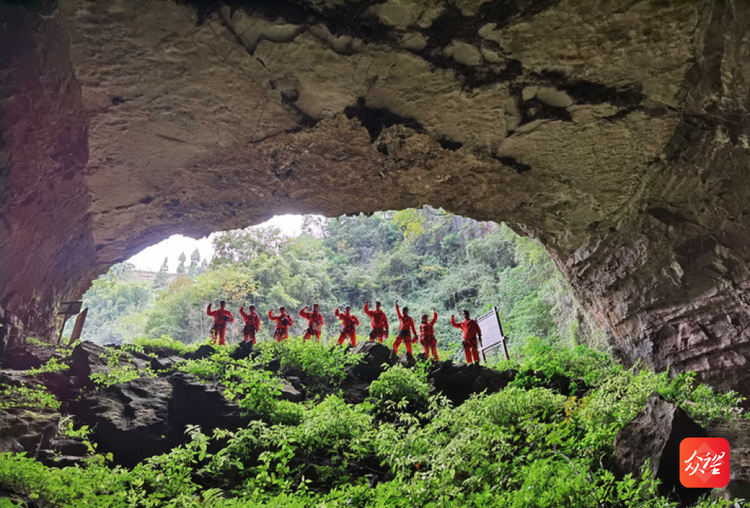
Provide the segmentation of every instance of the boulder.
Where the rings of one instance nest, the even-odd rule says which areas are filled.
[[[42,449],[49,448],[52,438],[56,435],[61,414],[51,411],[43,411],[39,412],[18,408],[10,408],[0,413],[0,452],[26,452],[33,457]]]
[[[94,384],[91,380],[91,375],[106,372],[111,368],[108,363],[107,353],[111,353],[111,348],[103,347],[88,341],[84,341],[77,346],[72,352],[68,361],[70,367],[69,374],[76,377],[80,381],[81,385],[89,388],[93,388]],[[136,354],[121,355],[118,361],[118,365],[122,367],[130,365],[137,369],[144,369],[150,364],[151,358],[137,352]],[[145,359],[140,357],[145,356]]]
[[[118,384],[88,395],[72,407],[78,419],[93,430],[92,439],[99,444],[98,451],[105,453],[112,452],[115,463],[127,467],[132,467],[147,457],[168,452],[172,447],[170,436],[169,411],[172,393],[172,387],[169,381],[159,378],[141,378],[126,383]]]
[[[238,360],[242,360],[251,356],[254,348],[254,344],[250,341],[241,341],[237,346],[229,355],[231,359]]]
[[[204,433],[210,433],[216,428],[220,428],[232,430],[245,426],[250,419],[243,416],[241,408],[235,403],[226,399],[220,388],[202,383],[193,374],[179,373],[174,373],[167,379],[173,388],[172,397],[169,401],[169,418],[174,441],[179,442],[184,441],[184,429],[187,424],[199,425]]]
[[[411,368],[416,365],[416,361],[415,357],[407,352],[403,352],[398,358],[397,363],[402,366],[406,368]]]
[[[280,388],[281,392],[279,398],[283,400],[287,400],[291,402],[300,402],[304,399],[304,395],[293,386],[286,383],[282,383]]]
[[[359,364],[348,367],[348,376],[353,379],[365,382],[370,382],[376,380],[387,367],[395,365],[397,359],[390,348],[376,341],[366,341],[361,343],[351,351],[352,354],[363,355],[363,359]]]
[[[183,356],[187,359],[197,360],[211,357],[216,351],[214,347],[210,345],[204,344],[194,351],[186,354]]]
[[[304,390],[303,384],[302,383],[299,377],[286,375],[286,380],[296,389],[300,392]]]
[[[303,384],[307,380],[308,376],[303,370],[298,368],[293,367],[284,369],[285,376],[288,380],[292,378],[298,378]]]
[[[265,370],[267,370],[274,373],[279,372],[279,371],[281,367],[280,360],[276,359],[272,359],[264,366]]]
[[[483,392],[494,393],[504,388],[515,378],[517,370],[498,371],[479,365],[461,364],[457,366],[449,360],[444,362],[437,362],[429,369],[428,378],[433,388],[433,393],[441,392],[457,405],[462,403],[474,394]]]
[[[45,465],[49,467],[69,467],[74,466],[82,462],[82,461],[88,453],[88,448],[80,438],[61,437],[50,440],[49,449],[45,449],[39,450],[36,458]]]
[[[171,370],[179,363],[185,361],[185,359],[181,357],[176,355],[167,356],[150,359],[150,365],[152,370],[153,370],[161,375],[161,371],[167,371],[166,374],[171,374]]]
[[[722,493],[726,499],[742,498],[750,500],[750,419],[736,419],[707,427],[708,434],[712,437],[722,437],[730,443],[730,481]]]
[[[53,357],[60,357],[52,347],[39,347],[28,343],[21,339],[11,340],[4,352],[0,357],[0,361],[3,368],[15,370],[26,370],[34,368],[39,368]]]
[[[684,505],[692,504],[710,489],[684,488],[679,481],[680,462],[679,457],[679,447],[682,440],[689,437],[707,437],[707,432],[690,418],[681,408],[664,400],[658,393],[654,392],[649,398],[645,408],[618,433],[615,439],[615,447],[614,464],[622,474],[632,473],[635,477],[649,458],[653,475],[661,481],[659,490],[662,495],[674,495]]]

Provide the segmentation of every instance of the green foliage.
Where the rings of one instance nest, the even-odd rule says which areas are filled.
[[[398,364],[384,371],[369,387],[370,397],[380,408],[385,409],[390,406],[404,402],[412,405],[423,404],[427,401],[429,390],[425,374],[419,369],[408,369]]]
[[[58,410],[60,407],[60,403],[43,385],[37,385],[33,387],[13,386],[5,384],[0,384],[0,411],[4,411],[12,408],[19,409],[28,409],[32,410],[47,409]]]
[[[186,353],[196,348],[201,344],[196,344],[195,347],[188,347],[185,343],[178,341],[167,335],[163,335],[158,338],[136,337],[131,344],[139,348],[140,348],[142,352],[148,353],[161,352],[167,351],[177,355]]]
[[[258,364],[249,359],[234,360],[229,357],[228,349],[220,349],[209,358],[190,360],[180,363],[178,367],[180,371],[190,373],[204,381],[214,383],[220,383],[225,389],[224,394],[229,400],[234,400],[246,413],[262,417],[274,423],[294,424],[299,422],[302,410],[301,406],[277,399],[281,394],[281,380],[268,371],[258,368]]]
[[[66,371],[70,368],[68,365],[60,362],[57,358],[52,358],[44,364],[38,368],[29,369],[28,374],[33,375],[45,373],[58,373]]]
[[[319,343],[314,340],[303,341],[300,337],[288,339],[282,343],[268,341],[260,343],[259,347],[264,361],[275,359],[280,360],[282,369],[296,368],[303,370],[308,377],[317,382],[333,385],[338,385],[344,380],[348,367],[359,363],[363,357],[349,354],[344,348]]]
[[[150,365],[140,369],[129,362],[131,355],[125,348],[121,349],[112,348],[101,354],[100,358],[107,360],[107,369],[103,372],[90,374],[91,379],[97,387],[103,388],[117,384],[124,383],[143,377],[156,377],[156,373],[151,370]]]
[[[612,444],[616,431],[641,410],[652,389],[686,409],[703,424],[716,418],[740,418],[737,394],[717,394],[687,376],[657,375],[645,369],[624,369],[612,363],[608,356],[583,349],[550,348],[542,341],[529,341],[515,367],[589,379],[591,389],[584,399],[568,398],[544,387],[511,386],[492,395],[478,394],[456,408],[442,396],[428,397],[422,364],[411,370],[399,366],[387,370],[371,387],[373,403],[350,405],[334,394],[309,407],[277,400],[278,380],[250,360],[232,361],[228,348],[219,348],[211,358],[187,362],[180,368],[212,383],[219,382],[242,407],[264,417],[234,432],[217,429],[211,437],[192,426],[187,429],[191,441],[166,454],[147,459],[131,470],[107,466],[107,459],[92,450],[84,465],[68,468],[48,468],[23,454],[0,454],[0,487],[7,498],[26,507],[238,507],[257,506],[290,507],[379,507],[446,506],[535,508],[568,506],[578,508],[678,507],[676,503],[659,495],[657,485],[646,464],[641,474],[618,477],[611,470]],[[733,502],[706,497],[695,506],[734,507]],[[87,440],[87,428],[75,429],[68,420],[68,432]],[[281,351],[287,344],[264,349],[264,355]],[[387,404],[387,412],[373,411],[373,404]],[[384,480],[372,486],[369,481],[370,473]]]

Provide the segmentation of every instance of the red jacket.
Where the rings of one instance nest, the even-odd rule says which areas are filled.
[[[437,321],[438,317],[437,313],[435,312],[431,321],[421,324],[419,329],[420,333],[420,338],[424,338],[426,336],[434,336],[434,325]]]
[[[310,312],[305,310],[309,307],[304,307],[299,313],[300,316],[308,321],[310,329],[314,327],[312,326],[317,323],[320,327],[324,324],[323,315],[318,311],[314,311]]]
[[[287,330],[290,325],[291,327],[294,323],[290,315],[286,313],[281,314],[277,316],[273,316],[273,310],[269,310],[269,319],[276,322],[276,326],[278,329]]]
[[[254,312],[248,314],[244,312],[244,308],[240,308],[240,314],[242,315],[244,322],[252,325],[256,330],[260,328],[260,319],[258,314]]]
[[[346,328],[350,326],[359,326],[360,323],[357,317],[352,314],[341,313],[337,308],[335,314],[342,322],[342,328]]]
[[[232,314],[228,310],[224,309],[211,310],[212,305],[208,303],[207,311],[207,315],[214,317],[214,324],[225,324],[228,322],[233,322],[234,318]],[[227,315],[230,319],[224,319]]]
[[[381,310],[369,310],[368,304],[365,304],[364,309],[365,314],[370,317],[371,323],[371,328],[380,328],[389,329],[389,325],[387,317],[385,313]]]
[[[462,336],[464,340],[472,339],[476,337],[481,336],[481,330],[477,322],[473,319],[465,320],[461,322],[457,323],[454,316],[452,314],[451,319],[451,325],[456,328],[460,328],[462,331]]]
[[[399,321],[399,331],[404,331],[404,330],[412,332],[414,337],[417,337],[417,334],[413,318],[409,316],[406,317],[401,314],[399,306],[396,303],[396,308],[397,314]]]

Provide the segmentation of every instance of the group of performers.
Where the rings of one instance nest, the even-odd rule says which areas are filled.
[[[439,361],[434,328],[438,315],[434,308],[431,320],[427,314],[422,315],[418,333],[407,307],[400,308],[396,300],[395,307],[399,322],[398,332],[392,347],[395,355],[403,343],[408,353],[413,354],[412,343],[420,342],[427,357]],[[481,330],[477,322],[470,318],[469,311],[463,310],[463,321],[457,322],[452,314],[450,322],[453,327],[461,329],[466,363],[479,363],[479,345],[482,339]],[[382,343],[389,335],[389,321],[379,302],[375,302],[375,308],[370,310],[369,301],[364,304],[364,312],[370,319],[371,329],[369,339]],[[222,301],[218,310],[212,310],[212,304],[208,305],[207,314],[215,319],[211,333],[214,344],[225,345],[226,324],[234,321],[234,316],[226,308],[226,303]],[[337,343],[342,346],[348,338],[352,346],[356,346],[357,333],[356,329],[360,324],[359,319],[351,313],[351,307],[346,306],[342,313],[337,307],[334,314],[341,322],[342,330]],[[319,342],[324,320],[318,304],[314,304],[311,312],[307,306],[299,311],[299,316],[308,321],[308,327],[302,337],[305,341],[313,337]],[[243,340],[256,343],[256,334],[260,327],[260,318],[254,305],[250,305],[246,314],[244,307],[240,307],[240,313],[244,321]],[[288,338],[288,329],[295,323],[284,307],[280,307],[278,316],[270,309],[268,313],[269,320],[275,322],[274,340],[280,342]]]

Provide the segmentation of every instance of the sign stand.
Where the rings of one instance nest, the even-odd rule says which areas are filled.
[[[82,305],[82,301],[71,301],[67,302],[62,302],[59,309],[57,313],[59,315],[64,315],[64,319],[59,335],[57,343],[60,344],[62,337],[63,332],[67,321],[71,316],[79,314],[81,310]]]
[[[484,314],[476,319],[482,331],[482,344],[480,344],[480,349],[484,361],[487,362],[487,353],[495,351],[496,352],[501,349],[506,360],[510,360],[507,348],[506,341],[499,318],[497,308],[493,306],[492,310]]]

